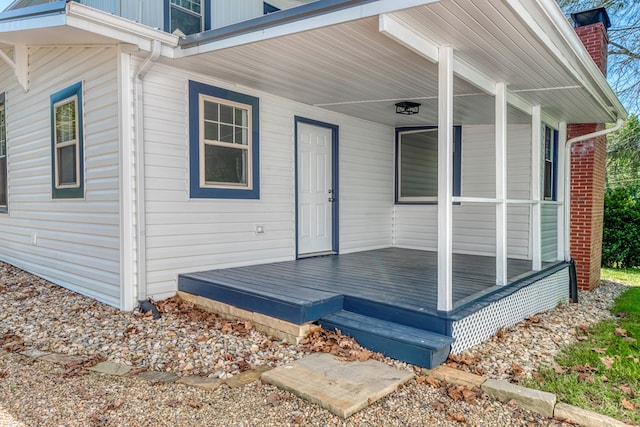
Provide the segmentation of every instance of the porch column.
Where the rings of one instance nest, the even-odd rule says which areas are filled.
[[[541,270],[542,243],[541,242],[541,166],[541,145],[542,141],[541,134],[542,125],[541,116],[541,106],[537,105],[532,108],[531,117],[532,115],[532,132],[531,147],[532,151],[531,160],[531,195],[530,199],[534,202],[531,206],[531,217],[530,221],[532,245],[532,252],[531,256],[532,260],[532,268],[535,272]]]
[[[496,221],[496,285],[502,286],[507,284],[507,215],[506,192],[507,183],[506,162],[507,132],[507,87],[505,82],[496,83],[495,105],[496,127],[495,131],[496,143]]]
[[[557,175],[556,186],[556,200],[561,202],[557,207],[557,234],[558,238],[557,247],[557,259],[561,260],[565,258],[565,228],[570,226],[565,223],[564,206],[566,202],[565,188],[565,179],[569,179],[565,175],[565,160],[566,152],[567,130],[567,123],[563,121],[564,122],[559,122],[558,133],[558,141],[556,154],[557,156],[557,163],[556,171]]]
[[[453,230],[452,207],[453,183],[453,49],[449,46],[444,46],[439,49],[438,130],[438,304],[437,308],[441,311],[449,311],[453,309],[452,269],[452,234]]]

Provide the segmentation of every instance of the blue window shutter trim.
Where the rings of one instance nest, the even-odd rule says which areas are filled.
[[[553,132],[553,165],[552,176],[553,174],[552,183],[552,200],[555,201],[557,200],[557,181],[558,159],[558,143],[559,133],[556,129]]]
[[[193,81],[189,81],[189,132],[190,198],[218,198],[241,199],[260,199],[260,171],[259,128],[260,124],[259,115],[259,98]],[[252,189],[221,188],[206,188],[200,187],[200,146],[199,123],[199,94],[211,96],[252,106],[252,166]]]
[[[170,22],[170,0],[164,0],[164,6],[163,4],[164,10],[164,15],[163,13],[164,19],[164,31],[168,33],[171,33]]]
[[[57,92],[50,97],[50,115],[51,137],[51,176],[52,196],[54,199],[77,198],[84,198],[84,136],[83,113],[82,82],[79,82]],[[77,104],[78,148],[79,163],[78,178],[79,187],[74,188],[56,188],[55,142],[55,136],[54,105],[58,102],[66,99],[75,95],[77,96]]]
[[[211,28],[212,11],[211,6],[211,0],[204,0],[203,4],[204,22],[204,30],[210,30]]]

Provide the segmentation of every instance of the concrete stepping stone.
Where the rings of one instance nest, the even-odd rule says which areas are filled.
[[[78,365],[83,363],[86,359],[80,356],[74,356],[63,354],[55,353],[51,353],[39,357],[39,360],[43,360],[68,367],[74,365]]]
[[[235,388],[243,386],[254,382],[260,379],[262,374],[272,368],[262,365],[253,370],[243,372],[228,379],[224,380],[224,383],[231,388]]]
[[[150,382],[167,383],[173,383],[177,381],[180,377],[173,373],[169,372],[147,371],[140,373],[136,375],[137,377]]]
[[[123,376],[129,373],[133,369],[127,365],[111,362],[100,362],[94,366],[87,368],[87,370],[108,375],[119,376]]]
[[[177,384],[182,384],[202,389],[209,391],[213,391],[220,387],[223,383],[222,379],[216,378],[201,377],[196,375],[191,375],[183,377],[176,381]]]
[[[261,380],[293,393],[300,397],[318,405],[341,417],[346,418],[372,403],[396,390],[398,386],[408,381],[415,376],[412,372],[393,368],[381,362],[371,360],[364,362],[345,362],[339,361],[332,355],[325,353],[316,353],[287,365],[278,367],[262,374]]]
[[[21,355],[35,359],[40,358],[43,356],[51,354],[50,352],[43,351],[33,348],[32,349],[28,349],[24,351],[20,352]]]

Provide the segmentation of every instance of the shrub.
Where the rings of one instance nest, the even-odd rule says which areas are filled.
[[[602,265],[606,267],[623,268],[631,268],[640,266],[640,202],[632,190],[628,188],[621,187],[608,190],[605,194],[603,234]]]

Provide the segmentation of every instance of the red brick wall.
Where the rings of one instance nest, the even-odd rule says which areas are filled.
[[[591,290],[599,285],[600,278],[601,250],[602,240],[606,162],[606,136],[575,143],[571,150],[571,256],[576,262],[578,285],[581,289]],[[608,38],[605,27],[601,22],[592,25],[576,28],[577,33],[597,66],[606,76]],[[604,129],[604,124],[573,124],[568,126],[567,139]]]
[[[588,52],[596,64],[606,76],[607,62],[607,57],[608,37],[606,29],[602,23],[598,22],[598,23],[586,26],[574,28],[577,34],[586,48]]]

